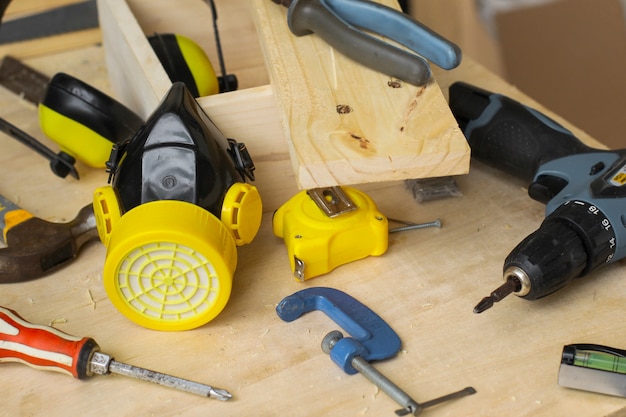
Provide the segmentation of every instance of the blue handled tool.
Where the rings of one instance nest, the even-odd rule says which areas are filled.
[[[396,411],[397,415],[419,415],[424,408],[436,405],[446,401],[475,393],[475,389],[471,387],[419,404],[392,382],[370,365],[368,361],[391,358],[399,352],[401,345],[399,337],[395,332],[383,319],[370,309],[349,295],[336,289],[321,287],[312,287],[297,292],[283,299],[276,308],[277,314],[283,321],[292,322],[307,312],[318,310],[323,312],[350,334],[351,337],[345,337],[338,331],[333,331],[327,334],[322,343],[322,348],[341,369],[348,374],[360,372],[404,408]]]
[[[460,65],[462,53],[459,47],[409,16],[397,10],[369,0],[271,0],[288,8],[287,20],[291,32],[298,37],[314,33],[344,55],[361,64],[380,72],[418,86],[426,84],[432,76],[428,60],[447,71]],[[410,50],[403,49],[373,35],[378,35],[402,45]]]

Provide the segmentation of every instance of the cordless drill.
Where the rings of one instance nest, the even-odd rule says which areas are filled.
[[[546,205],[546,216],[539,228],[517,245],[504,261],[503,273],[504,283],[476,306],[473,312],[481,313],[511,293],[529,300],[535,300],[555,292],[576,278],[585,276],[597,268],[616,261],[626,256],[626,149],[611,151],[591,148],[580,141],[569,131],[547,116],[508,97],[483,90],[465,83],[457,82],[450,86],[450,107],[469,143],[474,158],[530,182],[528,192],[530,197]]]

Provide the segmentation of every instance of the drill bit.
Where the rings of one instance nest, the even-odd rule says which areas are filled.
[[[493,306],[495,302],[499,302],[507,296],[514,292],[519,291],[521,286],[519,279],[513,276],[509,276],[505,282],[488,296],[484,298],[474,307],[473,312],[478,314],[483,312]]]

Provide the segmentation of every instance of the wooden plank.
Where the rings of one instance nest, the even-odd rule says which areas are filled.
[[[16,58],[22,59],[48,55],[75,49],[91,45],[95,45],[101,43],[101,33],[99,28],[94,28],[64,34],[29,40],[0,45],[0,56],[10,55]]]
[[[171,84],[168,77],[125,1],[121,0],[98,0],[98,11],[106,62],[112,86],[119,100],[143,117],[147,117],[155,108]]]
[[[269,84],[197,99],[200,105],[224,134],[246,144],[255,163],[256,185],[262,194],[265,210],[273,210],[297,192],[295,177],[291,169],[290,159],[279,118],[274,96]],[[129,6],[124,0],[98,0],[106,63],[115,97],[145,118],[152,113],[171,84],[162,67],[155,56]],[[200,20],[210,18],[209,10],[191,7],[192,16]],[[152,22],[150,30],[159,30],[168,28]],[[139,11],[142,1],[135,1],[132,8]]]
[[[35,39],[16,42],[0,45],[0,56],[12,55],[17,58],[23,59],[52,54],[87,46],[97,44],[101,42],[101,34],[99,28],[95,28]],[[81,0],[23,0],[19,1],[12,1],[7,8],[2,19],[5,22],[58,7],[80,2]]]
[[[422,88],[405,85],[400,88],[389,88],[387,77],[356,65],[333,53],[335,65],[323,64],[291,66],[289,78],[277,79],[276,73],[284,71],[289,56],[293,61],[292,53],[285,52],[267,53],[268,46],[266,41],[266,61],[273,78],[272,87],[283,124],[282,136],[287,140],[285,148],[290,156],[297,184],[301,188],[395,180],[411,178],[463,174],[469,169],[469,149],[450,112],[438,86],[433,82]],[[144,16],[149,13],[163,16],[163,2],[147,1],[99,0],[101,21],[107,64],[110,68],[112,84],[123,102],[145,117],[154,109],[170,84],[145,38],[144,31],[137,20],[148,22],[151,32],[160,27],[158,20]],[[312,52],[302,54],[315,61],[316,49],[330,50],[313,37],[296,39],[288,32],[283,9],[272,3],[264,0],[252,2],[252,15],[256,17],[257,29],[268,36],[275,35],[286,39],[279,47],[303,50],[302,41]],[[243,114],[238,110],[243,100],[257,101],[257,89],[249,89],[200,99],[202,106],[219,107],[224,103],[236,105],[228,110],[240,115],[243,121],[250,117],[261,122],[254,109],[246,105],[247,113]],[[211,18],[210,10],[198,0],[187,0],[189,6],[176,9],[177,22],[192,21],[200,16],[208,22]],[[349,114],[341,115],[335,110],[338,104],[348,105],[354,110]],[[260,97],[259,116],[267,110],[267,97]],[[267,122],[267,130],[275,132],[277,117],[272,117]],[[229,94],[238,95],[237,100],[222,97]],[[328,84],[328,70],[332,72],[332,85]],[[214,120],[220,129],[229,129],[218,121]],[[138,19],[134,16],[133,10],[143,15]],[[298,101],[297,111],[290,100]],[[270,138],[285,143],[283,138]],[[286,88],[277,88],[276,83]]]
[[[6,10],[3,19],[7,21],[17,17],[20,17],[24,15],[35,13],[58,7],[81,2],[82,0],[22,0],[18,1],[11,1]]]
[[[398,89],[390,86],[390,77],[359,65],[337,52],[317,36],[294,37],[286,24],[286,9],[266,0],[252,0],[253,13],[265,55],[272,86],[276,96],[297,180],[302,188],[441,176],[467,173],[469,165],[469,148],[452,115],[438,86],[434,81],[421,88],[402,83]],[[388,0],[381,3],[398,8],[396,1]]]
[[[245,143],[255,163],[255,185],[262,195],[264,208],[267,212],[272,212],[298,191],[297,185],[285,139],[283,133],[278,114],[275,98],[270,85],[266,85],[245,90],[237,91],[198,99],[199,103],[214,122],[226,136]]]

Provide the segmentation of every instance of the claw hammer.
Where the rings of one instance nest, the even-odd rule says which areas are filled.
[[[92,204],[87,205],[81,209],[76,217],[69,222],[63,223],[50,222],[36,217],[0,194],[0,226],[3,232],[2,240],[6,244],[5,248],[0,249],[0,284],[22,282],[38,278],[62,266],[76,257],[81,247],[86,243],[99,238]]]

